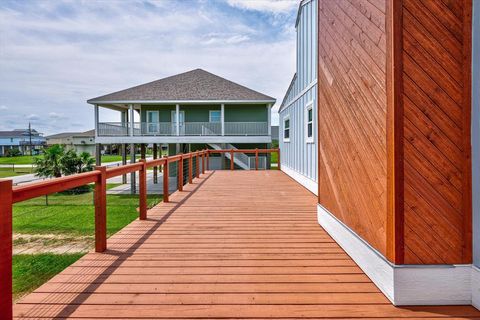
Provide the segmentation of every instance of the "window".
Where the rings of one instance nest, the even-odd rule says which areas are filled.
[[[283,131],[284,131],[283,137],[283,141],[285,142],[289,142],[290,140],[290,120],[289,118],[285,118],[284,121]]]
[[[306,142],[309,143],[313,143],[313,101],[312,101],[307,104],[305,112],[305,124]]]
[[[210,110],[209,113],[209,122],[216,123],[220,123],[221,121],[221,111],[219,110]]]

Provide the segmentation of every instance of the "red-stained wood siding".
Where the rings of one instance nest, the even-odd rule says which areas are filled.
[[[381,253],[386,255],[387,247],[386,225],[387,221],[387,167],[386,122],[387,101],[386,84],[386,56],[385,1],[376,1],[345,0],[341,1],[319,0],[319,67],[318,76],[319,98],[319,202]]]
[[[335,1],[319,0],[319,68],[318,72],[319,174],[319,203],[390,260],[398,264],[438,264],[469,263],[471,259],[471,164],[470,158],[471,32],[471,0],[400,0],[393,2],[381,0],[349,0]]]
[[[471,216],[471,204],[469,197],[471,190],[469,186],[470,176],[469,120],[470,114],[470,66],[469,53],[471,49],[469,32],[471,7],[470,1],[459,1],[403,0],[403,25],[402,46],[403,72],[404,196],[405,264],[445,264],[470,262],[471,256],[470,222]]]

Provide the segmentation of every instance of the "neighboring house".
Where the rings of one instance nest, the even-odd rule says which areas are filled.
[[[0,131],[0,156],[8,155],[8,150],[14,149],[18,149],[22,154],[29,154],[31,148],[33,154],[38,154],[39,150],[44,146],[45,142],[45,137],[42,136],[42,134],[33,129],[30,132],[29,129],[16,129],[11,131]]]
[[[480,133],[479,113],[480,1],[474,1],[472,33],[472,1],[341,1],[320,0],[301,2],[297,24],[297,71],[280,110],[281,140],[281,168],[311,190],[318,187],[318,222],[344,249],[395,305],[423,305],[472,304],[480,308],[480,176],[479,169]],[[318,37],[313,25],[318,20]],[[313,116],[308,112],[311,104]],[[472,192],[472,169],[474,173]],[[476,86],[472,88],[472,77]]]
[[[317,0],[302,0],[300,4],[296,21],[296,73],[293,77],[287,92],[279,109],[279,119],[280,135],[279,144],[281,151],[281,169],[316,195],[318,191],[317,132],[317,32]]]
[[[275,99],[200,69],[194,70],[88,100],[95,108],[96,144],[103,144],[169,144],[169,154],[192,151],[205,148],[222,149],[269,148],[271,143],[271,120],[270,111]],[[248,169],[254,166],[253,155],[236,153],[234,159],[235,166],[242,169]],[[103,108],[119,111],[119,122],[102,122],[99,118],[99,108]],[[211,168],[221,168],[229,159],[231,154],[226,154],[224,160],[212,158]],[[261,156],[260,166],[269,167],[267,156]]]
[[[83,152],[86,152],[92,155],[96,154],[95,153],[95,130],[91,130],[83,132],[68,132],[52,135],[46,137],[46,144],[50,146],[56,144],[63,145],[66,150],[75,150],[79,154]]]

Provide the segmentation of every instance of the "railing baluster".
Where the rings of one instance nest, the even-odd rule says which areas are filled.
[[[100,173],[95,184],[95,252],[104,252],[106,249],[106,169],[108,169],[104,166],[98,166],[94,169],[100,171]]]
[[[147,173],[146,160],[144,159],[139,159],[142,164],[142,168],[140,169],[139,176],[139,219],[144,221],[147,217]]]
[[[13,212],[12,208],[13,204],[12,180],[0,179],[0,261],[0,274],[1,278],[0,285],[0,311],[5,319],[12,319],[13,315],[12,302],[13,304],[12,285],[12,247],[13,243],[12,234],[12,216]]]
[[[258,148],[256,148],[255,153],[255,170],[258,170],[259,164],[259,159]]]
[[[178,161],[178,180],[177,185],[178,183],[178,189],[179,191],[183,191],[183,154]]]
[[[231,158],[230,169],[233,170],[234,170],[234,152],[232,148],[230,151]]]
[[[197,150],[196,155],[195,167],[196,173],[195,171],[196,175],[196,178],[199,178],[199,161],[200,163],[199,159],[200,161],[199,157],[199,153]]]
[[[193,172],[192,174],[193,166],[193,157],[191,152],[189,155],[189,183],[192,184],[192,178]]]
[[[202,160],[202,174],[206,173],[205,172],[205,152],[203,149],[201,154]]]
[[[168,157],[166,156],[164,157],[165,161],[163,167],[164,167],[163,172],[163,201],[165,202],[169,202],[169,179],[168,174],[169,176],[169,170],[168,165],[169,167]]]

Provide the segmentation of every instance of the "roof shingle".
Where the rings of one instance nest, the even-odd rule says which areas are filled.
[[[107,102],[126,103],[136,101],[240,101],[276,101],[271,97],[258,92],[218,76],[201,69],[196,69],[190,71],[151,82],[91,99],[86,102],[91,103],[109,103]]]

